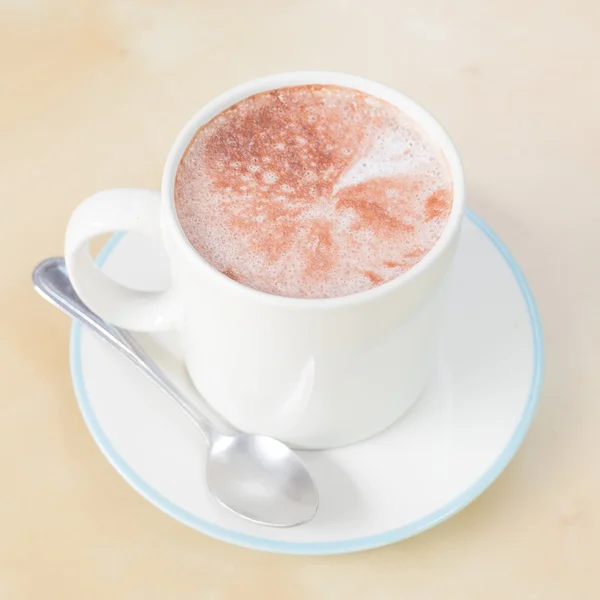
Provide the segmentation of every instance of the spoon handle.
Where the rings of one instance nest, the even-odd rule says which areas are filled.
[[[34,270],[32,276],[34,287],[40,295],[74,319],[88,327],[128,358],[177,404],[202,432],[209,443],[214,439],[217,430],[199,410],[164,373],[131,334],[107,323],[84,304],[75,291],[68,276],[63,257],[45,259]]]

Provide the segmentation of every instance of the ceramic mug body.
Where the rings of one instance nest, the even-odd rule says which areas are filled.
[[[266,77],[234,88],[206,105],[191,119],[178,136],[167,159],[160,193],[148,190],[106,190],[87,199],[75,210],[67,229],[65,253],[69,275],[82,299],[105,319],[123,328],[146,331],[179,330],[186,365],[194,384],[214,409],[238,429],[270,435],[296,446],[314,448],[341,446],[367,438],[393,423],[414,403],[429,381],[435,360],[441,298],[440,288],[455,251],[464,211],[464,177],[459,157],[449,137],[428,112],[407,97],[383,85],[350,75],[320,72],[297,72]],[[453,205],[445,228],[434,248],[416,265],[401,276],[371,290],[339,298],[319,299],[297,299],[266,294],[232,281],[202,259],[184,236],[176,215],[173,196],[176,171],[184,151],[199,127],[236,102],[261,91],[302,84],[331,84],[357,89],[392,103],[416,120],[442,150],[451,168],[454,191]],[[116,230],[137,230],[162,242],[171,262],[172,284],[168,291],[156,293],[139,292],[115,283],[94,267],[87,248],[89,238]]]

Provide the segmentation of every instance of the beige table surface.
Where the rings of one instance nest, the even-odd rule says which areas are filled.
[[[393,599],[579,600],[600,598],[600,371],[600,290],[598,260],[600,256],[600,3],[590,1],[498,0],[224,0],[154,1],[0,0],[0,200],[1,204],[0,345],[3,392],[0,407],[0,599],[51,598],[188,599],[225,600],[242,598]],[[483,496],[453,519],[416,538],[371,552],[335,557],[276,556],[232,547],[199,534],[162,514],[130,488],[104,459],[85,428],[72,391],[68,365],[69,321],[32,293],[29,273],[38,259],[61,252],[63,232],[69,214],[80,200],[98,189],[121,186],[158,187],[163,160],[180,126],[207,100],[232,85],[271,72],[306,68],[343,70],[380,80],[404,91],[428,107],[450,131],[465,161],[470,203],[507,242],[526,273],[538,302],[544,324],[547,359],[544,392],[532,429],[514,462]]]

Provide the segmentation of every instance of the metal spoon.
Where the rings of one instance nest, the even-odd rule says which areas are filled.
[[[228,435],[220,433],[199,410],[166,376],[129,333],[108,324],[84,304],[74,290],[67,274],[63,258],[50,258],[41,262],[33,272],[33,283],[37,292],[48,301],[91,329],[127,357],[165,392],[177,404],[202,432],[208,445],[206,476],[209,490],[218,502],[240,516],[255,523],[278,527],[290,527],[310,521],[318,509],[318,492],[309,472],[297,454],[281,442],[267,436],[239,433]]]

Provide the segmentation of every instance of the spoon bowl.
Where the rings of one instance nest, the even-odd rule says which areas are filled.
[[[206,468],[207,484],[212,494],[223,506],[253,522],[278,527],[287,527],[301,524],[311,520],[318,506],[318,494],[311,476],[296,453],[279,441],[266,436],[240,434],[235,436],[219,435],[210,448]]]

